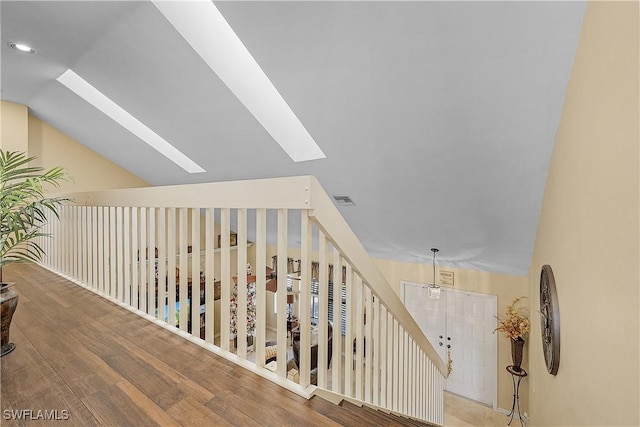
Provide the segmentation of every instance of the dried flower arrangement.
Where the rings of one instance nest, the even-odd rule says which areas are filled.
[[[530,331],[530,321],[528,317],[528,310],[524,307],[518,307],[516,306],[521,300],[527,297],[521,297],[516,299],[507,307],[505,316],[495,316],[498,320],[498,326],[494,331],[499,331],[505,334],[509,338],[516,340],[519,338],[524,338],[524,335]]]

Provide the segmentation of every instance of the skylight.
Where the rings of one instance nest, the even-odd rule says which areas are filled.
[[[244,105],[287,154],[296,162],[326,158],[325,155],[263,71],[212,1],[184,2],[152,1],[156,7]]]
[[[56,79],[79,96],[88,102],[146,143],[173,162],[189,173],[198,173],[205,172],[205,170],[129,113],[73,71],[69,69]]]

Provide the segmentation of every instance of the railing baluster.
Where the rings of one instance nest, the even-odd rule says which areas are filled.
[[[166,223],[163,228],[166,232],[166,240],[165,255],[160,256],[160,263],[166,265],[166,274],[159,277],[157,286],[159,290],[162,289],[163,298],[158,300],[158,307],[164,307],[168,320],[166,320],[170,325],[175,326],[180,323],[181,327],[186,322],[180,322],[176,317],[177,301],[179,289],[176,281],[177,271],[176,260],[177,256],[176,251],[178,235],[181,230],[177,225],[177,215],[176,208],[168,208],[166,214]],[[185,310],[181,310],[181,315],[184,311]]]
[[[138,252],[139,236],[138,217],[139,209],[135,207],[131,209],[131,248],[127,264],[128,268],[131,273],[131,284],[132,288],[131,295],[131,302],[133,307],[137,309],[139,308],[139,275],[138,262],[135,260]]]
[[[256,262],[255,270],[256,280],[256,318],[255,322],[256,334],[255,340],[256,362],[257,366],[264,366],[265,362],[265,352],[266,332],[265,328],[266,322],[267,301],[266,294],[266,242],[266,209],[256,209],[256,240],[255,244]]]
[[[68,233],[70,252],[72,255],[70,263],[70,270],[69,274],[74,280],[77,276],[77,244],[76,240],[77,226],[77,207],[73,206],[70,210],[70,220],[72,221],[69,226],[69,233]]]
[[[399,410],[399,390],[401,385],[400,380],[400,363],[399,359],[400,351],[400,341],[399,326],[397,321],[394,317],[393,322],[393,347],[394,351],[393,358],[393,374],[392,372],[393,380],[393,399],[392,410],[398,412]]]
[[[158,210],[154,208],[148,208],[148,240],[145,252],[146,256],[148,273],[147,276],[147,299],[147,314],[158,317],[156,306],[156,302],[158,299],[158,290],[156,289],[156,285],[158,278],[158,266],[159,262],[158,258],[159,252],[159,248],[156,252],[157,242],[156,238],[158,231],[156,225],[156,215],[158,214]]]
[[[406,359],[407,361],[405,370],[406,374],[405,399],[405,406],[404,413],[411,414],[412,410],[412,403],[413,397],[412,392],[413,382],[414,378],[412,377],[413,373],[413,356],[411,339],[405,332],[405,340],[406,344],[405,347]]]
[[[59,222],[55,219],[55,215],[51,212],[48,212],[47,223],[48,227],[48,231],[51,235],[51,238],[44,240],[48,240],[47,244],[46,253],[46,266],[49,268],[55,268],[55,256],[56,252],[55,248],[58,238],[56,228],[56,223]]]
[[[300,351],[299,355],[300,363],[299,369],[300,379],[300,385],[306,388],[310,383],[310,329],[311,315],[310,311],[311,293],[311,284],[312,278],[311,271],[312,235],[313,227],[307,210],[301,210],[301,270],[300,293]]]
[[[63,260],[63,225],[63,221],[65,221],[65,212],[66,206],[63,206],[59,214],[60,218],[55,225],[56,239],[54,246],[55,254],[54,259],[55,257],[55,266],[57,270],[62,272],[64,271]]]
[[[190,305],[191,317],[191,334],[199,338],[204,338],[201,334],[201,325],[200,308],[202,303],[201,298],[200,261],[201,263],[200,242],[200,230],[201,218],[200,209],[195,208],[191,210],[191,262],[191,301]]]
[[[246,209],[237,209],[237,249],[236,253],[237,259],[237,292],[236,303],[237,351],[237,355],[246,360],[247,352],[247,338],[248,334],[247,315],[248,309],[247,280],[246,268],[247,260],[247,213]]]
[[[352,269],[350,264],[347,264],[346,273],[346,322],[345,345],[344,353],[345,355],[345,389],[344,393],[346,396],[353,397],[354,393],[354,389],[352,385],[353,381],[353,371],[354,367],[353,350],[353,332],[353,320],[355,304],[355,297],[353,275]]]
[[[387,356],[386,379],[386,408],[393,408],[393,395],[394,373],[394,351],[395,347],[394,336],[395,336],[394,329],[394,320],[391,312],[387,312]]]
[[[214,220],[214,208],[207,208],[205,216],[206,227],[205,246],[206,246],[205,259],[205,340],[210,343],[214,342],[215,307],[214,292],[215,281],[214,244],[215,227]]]
[[[68,213],[69,221],[67,229],[67,244],[69,252],[72,255],[69,257],[68,268],[67,274],[71,277],[75,278],[74,274],[75,270],[76,251],[74,235],[76,225],[75,220],[75,207],[71,206]]]
[[[55,226],[58,221],[55,219],[55,215],[51,212],[47,212],[47,224],[46,222],[47,232],[51,234],[51,238],[41,238],[46,241],[45,257],[46,261],[46,265],[50,268],[52,268],[53,255],[55,254],[54,247],[56,236],[55,230]]]
[[[380,360],[381,336],[380,331],[381,309],[378,297],[374,297],[372,315],[373,327],[371,345],[373,354],[372,355],[372,367],[373,371],[372,386],[372,390],[373,394],[372,398],[372,402],[375,406],[380,404],[379,398],[380,390],[380,369],[381,365]]]
[[[187,256],[188,236],[187,208],[179,208],[179,252],[177,256],[179,260],[179,271],[169,268],[169,276],[179,280],[179,326],[181,330],[188,331],[189,308],[188,295],[188,258]],[[169,227],[176,223],[170,221]],[[171,258],[176,260],[176,254]]]
[[[87,228],[86,206],[79,206],[79,226],[80,224],[79,233],[79,242],[78,240],[80,251],[79,257],[80,259],[80,266],[79,279],[82,283],[87,284],[87,278],[86,274],[87,270],[86,264],[87,252],[87,242],[86,244],[87,231],[86,226]]]
[[[422,367],[422,358],[421,350],[419,346],[416,341],[415,346],[415,374],[416,376],[414,389],[415,397],[414,395],[415,406],[414,413],[414,417],[421,419],[421,407],[422,403],[421,398],[422,389],[421,387],[423,379],[421,367]]]
[[[157,244],[158,250],[156,279],[154,285],[156,298],[155,299],[155,306],[156,318],[165,321],[171,325],[175,325],[175,315],[166,317],[167,292],[166,288],[168,283],[167,270],[167,225],[166,223],[167,211],[164,207],[158,210],[157,227]],[[172,293],[175,302],[175,286]],[[171,283],[175,283],[175,272],[173,275],[174,279]],[[174,217],[174,225],[175,223],[175,215]]]
[[[69,207],[64,205],[60,213],[61,222],[58,228],[58,241],[57,248],[58,254],[57,259],[57,263],[61,272],[66,275],[66,262],[69,257],[64,255],[66,248],[65,231],[68,219],[67,218]]]
[[[109,271],[109,294],[112,298],[116,298],[117,294],[117,290],[116,286],[117,282],[117,243],[116,214],[116,207],[109,207],[109,220],[110,248]]]
[[[123,243],[124,245],[122,269],[124,272],[124,279],[122,287],[124,291],[123,298],[124,303],[130,305],[131,301],[132,284],[131,281],[131,262],[130,258],[131,242],[130,207],[123,207],[123,222],[124,226],[123,231]]]
[[[388,344],[387,337],[387,331],[388,315],[385,306],[380,303],[380,345],[378,346],[379,350],[380,363],[379,370],[380,374],[379,389],[379,405],[382,407],[387,407],[387,401],[386,397],[387,393],[387,368],[388,364],[387,353]]]
[[[325,236],[323,232],[319,231],[319,288],[318,293],[319,309],[318,326],[317,324],[318,336],[317,376],[318,378],[317,385],[322,388],[326,388],[327,380],[326,376],[327,362],[327,350],[328,332],[327,328],[328,322],[328,274],[327,251],[327,244]]]
[[[139,272],[139,309],[148,314],[147,296],[148,284],[147,273],[148,265],[153,262],[153,251],[150,251],[147,241],[147,210],[145,207],[141,207],[139,211],[139,243],[136,255],[137,265]]]
[[[417,360],[416,345],[412,337],[409,334],[409,339],[411,351],[410,355],[411,361],[411,376],[412,374],[410,385],[409,396],[411,397],[410,406],[410,410],[409,414],[415,417],[417,409],[417,385],[418,379],[417,364]]]
[[[91,251],[92,253],[92,266],[91,270],[92,274],[91,276],[92,288],[94,290],[98,289],[98,265],[99,261],[98,254],[98,240],[97,242],[99,231],[98,212],[98,208],[94,206],[91,207],[92,225],[92,247]],[[57,225],[57,220],[53,224],[55,229]]]
[[[97,242],[98,260],[97,258],[98,280],[98,291],[104,294],[104,288],[105,282],[104,277],[105,271],[104,266],[106,243],[104,237],[104,227],[105,229],[104,214],[105,208],[99,206],[97,214],[98,218]]]
[[[65,230],[65,245],[69,255],[66,265],[66,270],[65,272],[68,276],[73,277],[73,270],[75,255],[75,250],[73,238],[73,230],[74,222],[73,224],[74,214],[74,207],[70,206],[67,213],[67,217],[68,221]]]
[[[66,254],[61,260],[63,274],[70,276],[70,265],[72,258],[70,250],[72,249],[69,243],[69,234],[68,232],[71,225],[71,216],[70,218],[72,207],[68,205],[63,212],[64,218],[64,223],[61,229],[61,239],[62,243],[61,250],[61,254]]]
[[[409,391],[410,391],[410,352],[410,347],[407,332],[403,329],[403,335],[404,343],[403,350],[404,358],[403,375],[404,379],[403,396],[403,405],[402,409],[403,413],[408,413],[410,406],[410,401],[411,399]]]
[[[364,330],[363,326],[364,320],[364,314],[363,310],[364,306],[363,295],[363,287],[362,280],[358,274],[356,274],[354,280],[354,284],[356,307],[355,325],[356,333],[355,358],[355,395],[356,399],[363,400],[363,373],[364,337]]]
[[[420,380],[419,391],[419,395],[420,409],[419,418],[426,419],[425,404],[426,398],[426,394],[425,392],[427,384],[426,381],[426,375],[425,369],[427,360],[425,357],[425,353],[419,348],[420,359],[419,368],[419,376]]]
[[[230,312],[231,281],[230,254],[230,208],[223,208],[220,210],[221,222],[221,288],[221,301],[220,308],[221,312],[220,319],[220,347],[224,350],[229,351],[230,345],[230,332],[229,328]]]
[[[398,411],[402,413],[405,409],[405,387],[406,379],[405,362],[406,358],[405,345],[405,336],[403,327],[399,324],[399,364],[398,377],[399,381],[398,402]]]
[[[333,286],[333,314],[332,361],[332,391],[338,393],[342,393],[342,374],[343,370],[342,361],[342,344],[341,321],[342,291],[342,259],[339,250],[334,247],[333,256],[333,276],[332,280]]]
[[[81,279],[80,278],[80,254],[81,250],[80,243],[80,213],[79,215],[80,207],[78,206],[74,206],[73,211],[73,215],[72,240],[74,257],[73,268],[73,273],[72,277],[77,280]]]
[[[117,299],[122,302],[124,301],[124,279],[123,275],[124,271],[123,258],[124,241],[123,218],[123,207],[116,207],[116,259],[115,263],[117,275]]]
[[[85,206],[80,206],[81,217],[80,242],[81,247],[82,263],[82,273],[80,276],[80,281],[88,286],[89,282],[89,254],[88,250],[89,246],[87,242],[89,235],[89,227],[92,225],[89,221],[89,209]]]
[[[277,374],[281,377],[286,377],[287,351],[287,316],[286,312],[287,294],[287,268],[288,246],[288,210],[279,208],[278,213],[277,240],[277,303]]]
[[[372,402],[372,376],[373,354],[372,349],[374,345],[373,336],[373,327],[374,316],[372,302],[372,295],[369,287],[365,284],[364,288],[365,308],[365,327],[364,338],[365,374],[364,401],[370,403]]]

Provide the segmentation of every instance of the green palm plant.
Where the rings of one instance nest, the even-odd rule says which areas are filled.
[[[0,283],[2,279],[2,268],[6,265],[14,263],[39,262],[44,254],[44,250],[36,240],[40,237],[46,237],[50,235],[42,230],[47,221],[46,212],[51,212],[59,218],[59,209],[69,198],[59,197],[45,197],[45,185],[59,187],[61,182],[68,180],[68,176],[62,167],[56,167],[46,171],[41,167],[27,165],[36,157],[28,157],[25,153],[0,150]]]

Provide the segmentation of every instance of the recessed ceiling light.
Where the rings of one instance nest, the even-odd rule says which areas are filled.
[[[154,4],[165,17],[217,75],[289,156],[294,162],[322,159],[326,156],[294,113],[212,1],[184,2],[174,2],[153,0]]]
[[[88,102],[146,143],[183,169],[190,173],[196,173],[205,172],[205,170],[133,116],[70,69],[69,69],[56,79],[79,96]]]
[[[10,42],[9,45],[12,48],[18,50],[22,52],[30,53],[34,53],[37,51],[36,50],[29,46],[25,44],[14,42]]]

